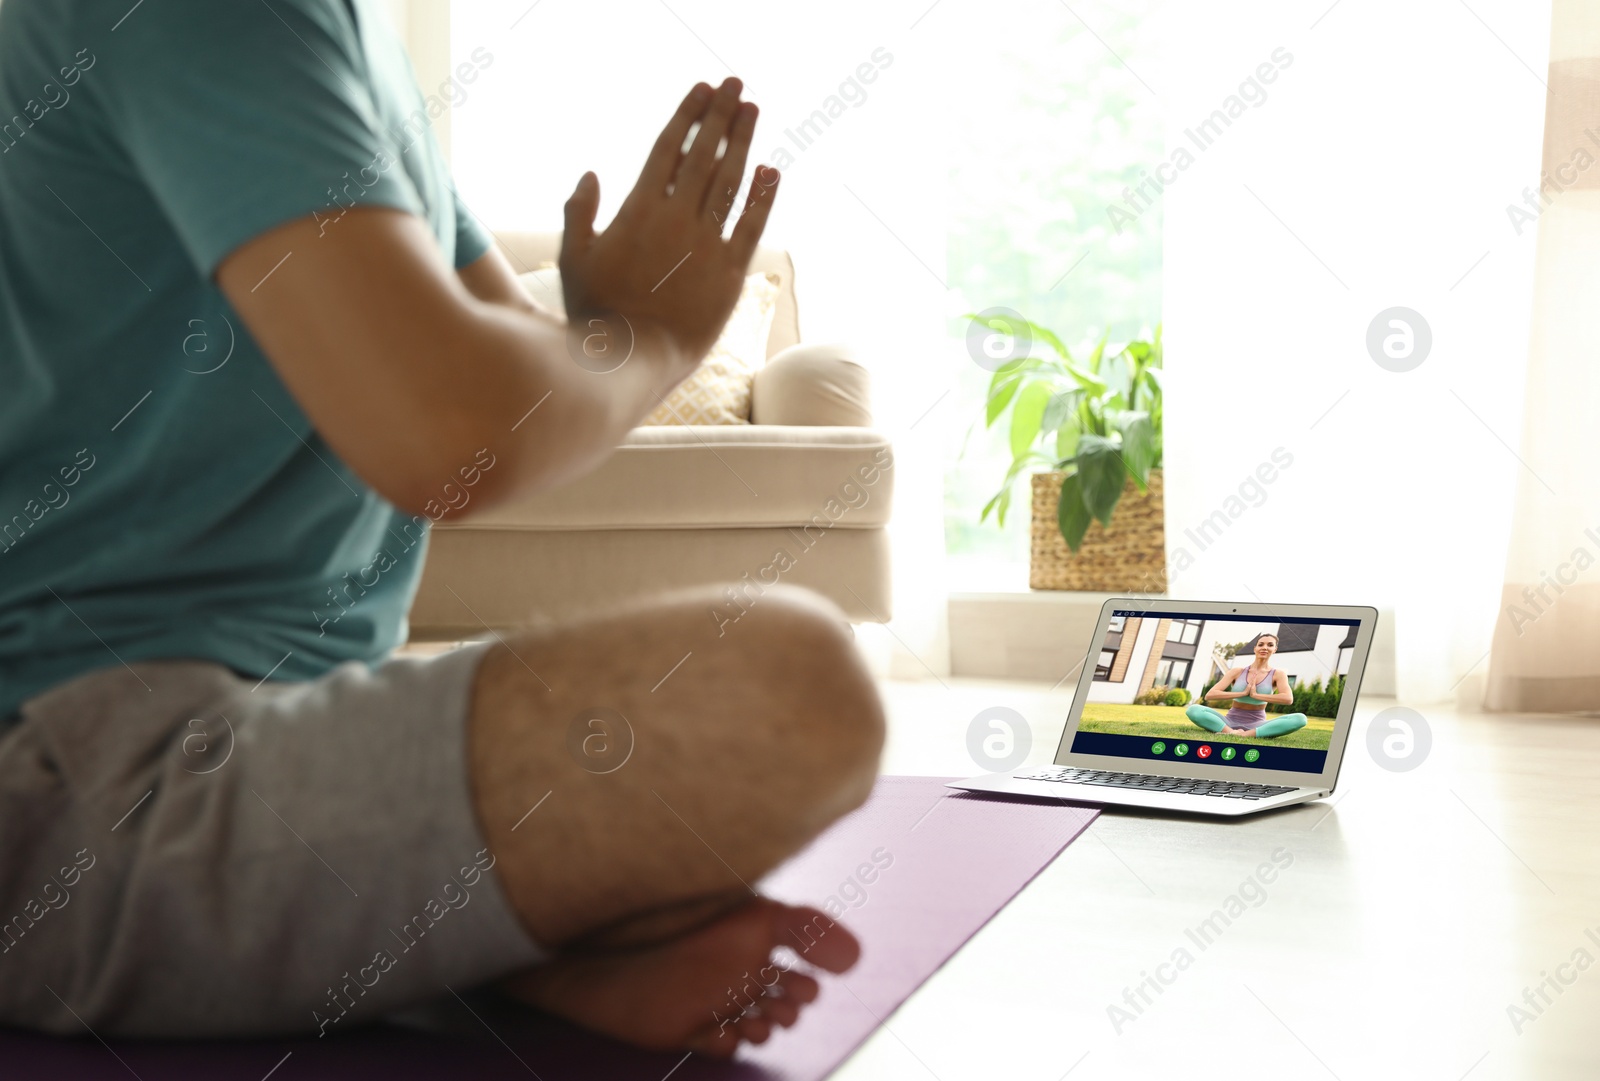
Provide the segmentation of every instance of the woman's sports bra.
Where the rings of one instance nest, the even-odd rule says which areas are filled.
[[[1246,681],[1250,666],[1245,666],[1230,689],[1234,692],[1241,692],[1246,690]],[[1264,701],[1251,695],[1246,695],[1233,700],[1237,703],[1253,705],[1267,705]],[[1268,669],[1263,679],[1257,682],[1257,687],[1264,683],[1270,687],[1275,686],[1275,669]]]

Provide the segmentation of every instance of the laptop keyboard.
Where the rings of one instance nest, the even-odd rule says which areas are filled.
[[[1209,779],[1183,778],[1051,766],[1015,774],[1017,778],[1099,786],[1131,790],[1258,800],[1294,791],[1295,787]]]

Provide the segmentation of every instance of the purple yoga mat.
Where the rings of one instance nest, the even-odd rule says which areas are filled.
[[[1088,826],[1097,812],[1067,805],[991,800],[945,789],[940,778],[883,777],[866,805],[841,821],[759,885],[762,893],[783,901],[843,910],[839,918],[864,944],[860,963],[840,977],[821,973],[822,993],[793,1029],[779,1031],[765,1046],[744,1048],[732,1062],[640,1052],[526,1011],[488,994],[452,996],[407,1018],[406,1027],[379,1027],[322,1039],[185,1043],[54,1039],[0,1030],[0,1077],[23,1079],[68,1077],[83,1081],[140,1078],[158,1080],[273,1077],[273,1081],[333,1081],[356,1077],[400,1081],[468,1077],[483,1081],[536,1076],[543,1081],[655,1081],[671,1072],[672,1081],[817,1081],[836,1069],[878,1026]]]

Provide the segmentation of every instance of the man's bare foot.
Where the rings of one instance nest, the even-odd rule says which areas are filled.
[[[742,1041],[764,1043],[774,1025],[789,1027],[818,993],[817,981],[772,957],[774,949],[785,945],[809,964],[834,973],[847,971],[859,959],[860,945],[852,934],[819,911],[755,898],[711,923],[663,943],[622,953],[565,956],[504,981],[503,988],[523,1001],[589,1029],[650,1050],[691,1050],[719,1057],[730,1057]]]

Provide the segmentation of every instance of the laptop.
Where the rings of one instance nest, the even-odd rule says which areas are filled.
[[[1333,794],[1377,617],[1372,607],[1213,602],[1112,598],[1101,609],[1054,764],[952,781],[948,787],[974,792],[1237,817],[1318,799]]]

